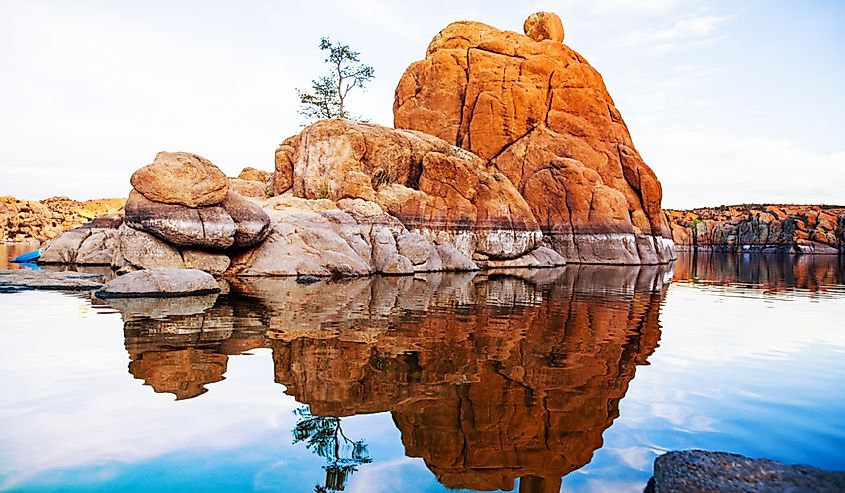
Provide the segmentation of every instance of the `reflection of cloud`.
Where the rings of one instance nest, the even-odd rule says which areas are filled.
[[[294,421],[292,400],[280,398],[283,389],[272,381],[272,360],[269,349],[253,350],[254,356],[230,359],[226,381],[213,385],[214,391],[195,399],[175,403],[170,395],[157,394],[127,373],[127,355],[124,349],[122,324],[119,314],[100,315],[81,319],[76,314],[77,305],[88,301],[44,293],[24,293],[32,300],[23,300],[17,295],[0,297],[0,311],[16,320],[14,330],[4,330],[4,343],[0,349],[0,369],[4,402],[0,410],[0,477],[4,478],[0,489],[8,489],[45,471],[99,464],[136,462],[183,450],[225,449],[266,439],[268,429],[289,430]],[[15,308],[45,304],[51,307],[36,318],[17,313]],[[33,350],[29,345],[34,331],[40,333],[40,345]]]
[[[717,28],[731,17],[723,15],[701,15],[699,16],[687,17],[676,21],[670,25],[654,29],[638,29],[633,31],[621,40],[620,46],[624,48],[640,47],[657,51],[671,51],[690,46],[697,46],[714,42],[725,38],[717,32]]]
[[[564,481],[564,489],[568,492],[577,492],[581,491],[593,493],[642,493],[643,489],[643,484],[639,481],[635,481],[627,482],[615,480],[609,480],[597,478],[592,478],[581,481],[577,486],[571,486]]]
[[[654,453],[650,448],[636,446],[618,448],[604,447],[606,452],[620,459],[618,460],[631,468],[639,470],[649,470],[652,466],[654,459]]]
[[[417,469],[421,472],[423,477],[433,477],[426,467],[422,459],[403,458],[382,462],[377,462],[373,464],[369,464],[359,470],[353,478],[348,493],[373,493],[403,491],[415,491],[416,489],[409,486],[405,481],[413,476],[402,470]]]
[[[762,310],[761,306],[772,298],[763,299],[750,293],[747,297],[721,295],[717,292],[704,293],[693,285],[674,283],[670,286],[666,304],[661,314],[661,322],[664,327],[684,327],[694,318],[698,331],[665,331],[660,341],[661,351],[656,355],[671,360],[672,365],[689,368],[704,363],[711,365],[727,364],[740,359],[760,360],[765,359],[784,359],[813,344],[845,348],[845,333],[841,329],[841,321],[836,314],[845,312],[845,298],[827,299],[828,309],[818,310],[812,298],[797,296],[779,301],[778,309]],[[706,313],[719,313],[719,317],[706,317]],[[765,337],[761,337],[761,333],[755,327],[765,331]],[[831,304],[841,306],[837,310]],[[812,319],[811,327],[806,323]]]

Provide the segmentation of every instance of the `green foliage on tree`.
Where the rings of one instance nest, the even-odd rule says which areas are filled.
[[[332,42],[326,37],[321,37],[319,49],[328,53],[324,62],[330,66],[329,74],[312,80],[311,91],[296,90],[300,101],[300,108],[299,113],[310,121],[321,119],[333,118],[360,119],[351,117],[346,104],[349,93],[356,88],[363,89],[368,82],[374,78],[374,70],[371,66],[361,63],[359,58],[360,53],[343,44],[338,41]]]

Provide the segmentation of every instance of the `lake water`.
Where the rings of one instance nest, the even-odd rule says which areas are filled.
[[[261,279],[234,285],[228,295],[187,299],[114,301],[110,306],[88,296],[33,291],[0,295],[0,491],[297,491],[398,492],[463,490],[576,491],[643,491],[655,458],[666,450],[693,448],[726,451],[845,470],[845,269],[837,257],[721,256],[684,257],[667,267],[569,266],[561,269],[363,279],[302,285],[288,279]]]

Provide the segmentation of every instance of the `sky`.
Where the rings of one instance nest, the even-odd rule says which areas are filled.
[[[528,14],[542,10],[558,12],[564,22],[566,44],[581,53],[602,75],[631,132],[636,147],[663,184],[665,208],[686,208],[755,202],[845,204],[845,3],[840,0],[793,1],[577,0],[507,2],[488,0],[397,2],[385,0],[314,1],[48,1],[0,0],[0,193],[34,200],[59,195],[80,199],[127,196],[131,172],[151,162],[158,150],[189,151],[205,156],[233,177],[246,165],[272,171],[275,147],[303,125],[295,91],[326,71],[318,43],[323,35],[350,45],[377,74],[365,91],[351,95],[350,109],[376,123],[391,126],[394,89],[408,64],[423,58],[430,39],[449,22],[474,19],[502,29],[519,31]]]

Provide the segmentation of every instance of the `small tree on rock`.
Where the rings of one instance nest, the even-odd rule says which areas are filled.
[[[374,69],[370,66],[360,63],[359,57],[360,53],[352,50],[348,45],[343,45],[338,41],[332,42],[324,36],[320,41],[320,50],[329,52],[325,62],[331,66],[329,74],[312,80],[311,91],[296,90],[301,104],[299,113],[311,121],[320,119],[333,118],[361,119],[351,117],[346,106],[348,93],[356,87],[362,89],[374,76]]]

